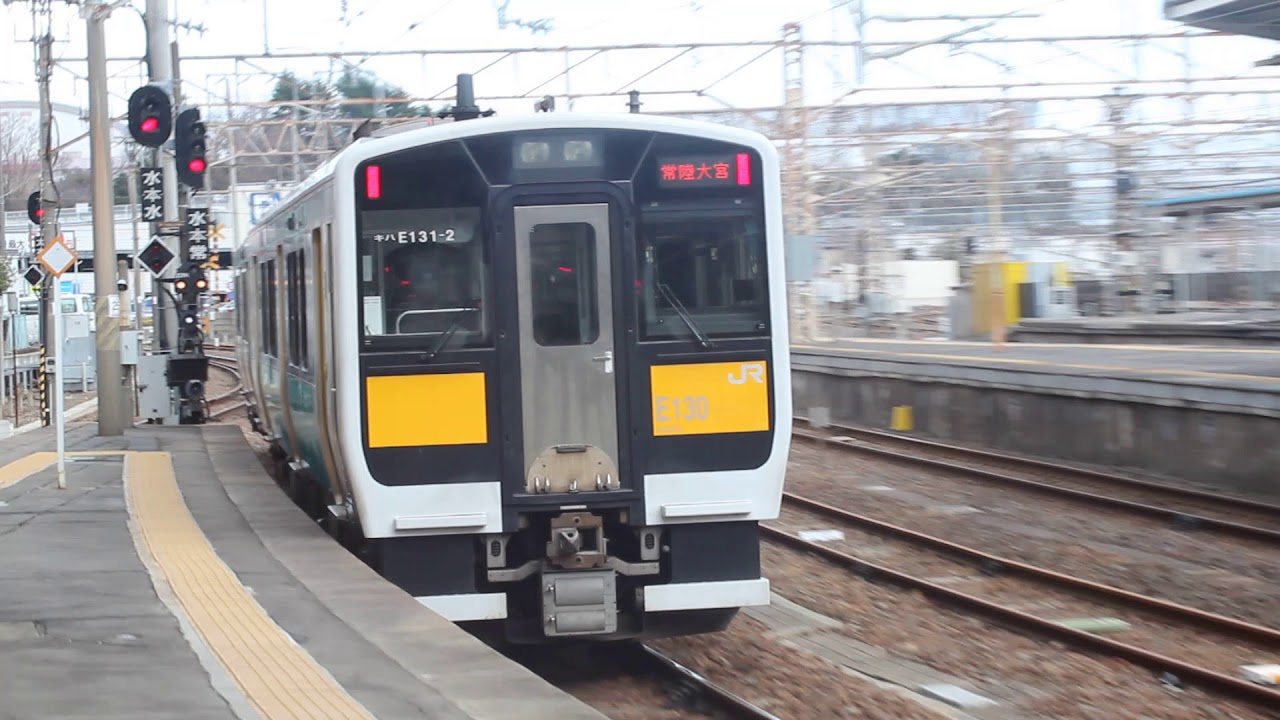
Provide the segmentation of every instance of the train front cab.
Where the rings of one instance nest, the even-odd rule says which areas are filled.
[[[367,466],[379,488],[413,489],[414,506],[364,503],[360,516],[375,544],[374,566],[421,601],[457,621],[499,620],[511,640],[650,636],[721,629],[741,606],[767,604],[769,589],[760,571],[758,520],[776,517],[786,456],[789,389],[776,393],[775,376],[787,378],[781,251],[766,240],[776,220],[776,165],[771,149],[647,131],[564,131],[487,135],[411,149],[361,163],[356,172],[360,233],[363,433]]]

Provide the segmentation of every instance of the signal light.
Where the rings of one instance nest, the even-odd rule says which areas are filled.
[[[188,281],[184,278],[180,278],[175,281],[174,285],[176,290],[180,292],[185,292],[188,288]]]
[[[207,169],[206,150],[206,126],[200,119],[200,111],[195,108],[189,108],[178,115],[175,128],[175,151],[179,180],[193,189],[201,189],[204,185],[204,173]]]
[[[195,280],[195,287],[197,291],[205,291],[208,287],[208,283],[206,279],[202,277],[200,277]]]
[[[42,199],[39,192],[34,192],[28,197],[27,210],[28,218],[32,224],[40,225],[45,213],[42,203]]]
[[[141,145],[149,147],[159,147],[168,139],[172,130],[172,105],[168,94],[156,85],[145,85],[134,91],[129,100],[128,107],[128,124],[130,133],[134,140]]]

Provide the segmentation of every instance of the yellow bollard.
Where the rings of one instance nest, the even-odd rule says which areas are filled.
[[[913,430],[913,411],[912,406],[906,405],[902,405],[893,407],[891,421],[891,430],[899,432],[909,432]]]

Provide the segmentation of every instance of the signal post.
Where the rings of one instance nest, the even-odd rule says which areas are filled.
[[[163,239],[171,224],[166,222],[171,204],[182,206],[171,194],[161,166],[142,167],[139,176],[140,212],[144,220],[154,222],[157,230],[148,246],[137,257],[155,275],[158,307],[167,296],[178,313],[177,334],[166,338],[165,381],[171,393],[177,392],[178,419],[181,424],[200,423],[206,420],[204,393],[208,360],[203,351],[204,338],[200,326],[200,302],[209,285],[202,263],[208,259],[209,211],[203,208],[180,206],[181,213],[178,256]],[[135,141],[165,157],[160,148],[173,134],[173,161],[176,167],[176,180],[193,191],[202,190],[207,166],[206,128],[197,108],[188,108],[173,116],[174,104],[168,93],[156,83],[138,87],[129,100],[129,130]],[[180,269],[172,275],[169,270],[177,256],[181,258]]]

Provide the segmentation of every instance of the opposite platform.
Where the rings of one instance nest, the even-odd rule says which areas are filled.
[[[134,429],[115,439],[96,438],[92,425],[69,431],[68,489],[56,488],[51,433],[45,430],[0,442],[0,718],[495,718],[604,718],[597,712],[495,652],[381,578],[323,533],[274,486],[236,426]]]
[[[804,370],[855,374],[869,372],[883,377],[928,378],[941,382],[1157,404],[1208,407],[1280,418],[1280,349],[1192,346],[1006,343],[1001,350],[991,343],[943,341],[892,341],[868,339],[819,344],[793,345],[793,367]]]
[[[912,418],[903,429],[944,440],[1085,463],[1130,468],[1140,472],[1188,480],[1212,488],[1279,493],[1280,449],[1273,440],[1280,431],[1280,351],[1268,348],[1131,345],[1007,343],[1001,350],[990,343],[915,341],[859,340],[792,346],[793,391],[796,413],[821,421],[889,428],[892,418]]]

